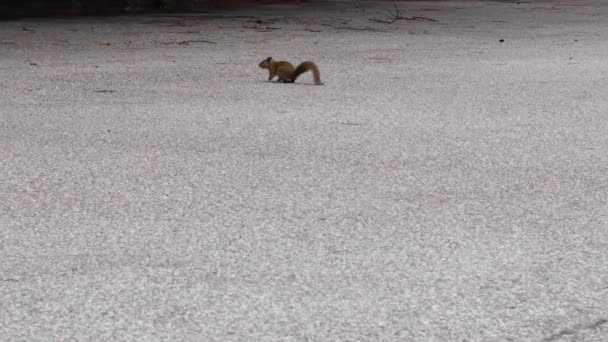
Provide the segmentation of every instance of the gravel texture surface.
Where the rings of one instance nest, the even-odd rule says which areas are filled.
[[[535,2],[398,2],[402,17],[422,16],[437,20],[399,20],[392,24],[374,23],[367,18],[389,19],[390,2],[343,2],[241,9],[235,12],[62,19],[29,19],[0,22],[0,341],[101,340],[258,341],[608,341],[608,6],[601,0]],[[312,59],[320,66],[324,86],[314,86],[309,73],[293,84],[268,83],[257,63],[268,56],[295,62]]]

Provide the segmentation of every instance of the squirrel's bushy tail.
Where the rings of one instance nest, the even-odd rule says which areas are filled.
[[[295,70],[291,78],[292,82],[296,80],[296,78],[302,74],[303,73],[309,70],[312,72],[314,81],[316,85],[321,85],[323,84],[320,79],[320,73],[318,68],[316,64],[310,61],[307,61],[300,63]]]

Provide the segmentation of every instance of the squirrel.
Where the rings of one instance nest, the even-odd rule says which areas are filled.
[[[320,79],[320,73],[316,63],[309,61],[305,61],[301,63],[296,67],[287,61],[274,61],[271,56],[258,63],[260,68],[269,70],[269,74],[268,81],[271,81],[274,77],[278,75],[278,80],[287,83],[294,83],[297,77],[303,73],[310,70],[313,75],[314,82],[317,86],[323,84]]]

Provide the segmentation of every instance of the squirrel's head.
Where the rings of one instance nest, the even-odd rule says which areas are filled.
[[[272,61],[272,57],[269,57],[263,60],[259,63],[259,67],[263,69],[268,69],[273,60]]]

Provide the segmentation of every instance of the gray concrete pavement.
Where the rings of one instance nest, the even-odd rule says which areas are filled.
[[[256,341],[608,341],[608,7],[600,0],[520,3],[490,2],[399,2],[402,15],[431,17],[439,22],[402,20],[390,25],[369,22],[368,17],[385,18],[388,2],[335,3],[316,13],[313,6],[246,9],[229,15],[260,15],[267,23],[258,24],[245,17],[180,15],[66,19],[35,19],[0,22],[0,341],[99,340]],[[257,63],[266,56],[298,62],[310,58],[320,65],[324,86],[313,86],[310,74],[292,84],[269,83]],[[209,40],[217,43],[165,44],[188,40]],[[254,25],[279,29],[255,30]]]

